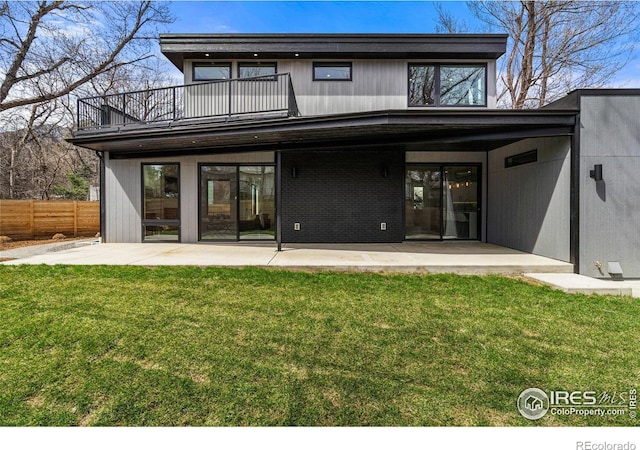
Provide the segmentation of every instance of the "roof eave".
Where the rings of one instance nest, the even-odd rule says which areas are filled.
[[[507,36],[502,34],[161,34],[160,39],[161,52],[181,70],[184,59],[201,58],[207,53],[211,59],[253,59],[257,53],[261,59],[281,59],[285,58],[312,59],[330,58],[343,59],[430,59],[446,57],[448,59],[496,59],[506,52]]]
[[[334,146],[346,143],[394,143],[425,142],[460,143],[483,139],[488,140],[521,139],[529,137],[572,134],[576,115],[575,110],[515,111],[496,110],[486,111],[389,111],[253,121],[243,121],[223,125],[205,124],[166,128],[144,128],[117,130],[113,132],[77,133],[68,142],[94,150],[118,153],[164,150],[179,153],[198,150],[203,152],[228,151],[262,150],[330,145]]]

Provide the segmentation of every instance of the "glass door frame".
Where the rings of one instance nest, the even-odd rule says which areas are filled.
[[[467,163],[463,162],[444,163],[436,162],[412,162],[410,163],[405,163],[404,176],[403,183],[406,184],[407,171],[409,167],[424,166],[438,167],[440,172],[440,212],[439,217],[440,221],[439,226],[440,230],[440,234],[439,238],[415,238],[407,237],[406,232],[407,228],[406,219],[406,210],[407,206],[406,197],[406,193],[404,193],[403,203],[403,224],[405,235],[404,240],[409,241],[482,241],[482,220],[483,214],[482,195],[483,191],[482,186],[482,172],[483,164],[478,162]],[[477,168],[477,209],[478,213],[477,228],[477,238],[471,238],[445,237],[445,203],[444,198],[445,190],[444,181],[444,167],[473,167]]]
[[[198,242],[256,242],[272,242],[272,239],[259,239],[241,238],[240,229],[240,203],[241,199],[240,192],[240,167],[258,166],[273,167],[274,178],[276,172],[274,163],[230,163],[200,162],[198,166],[197,189],[198,193],[197,198],[198,205],[197,212],[197,216]],[[235,220],[235,238],[229,239],[202,239],[202,223],[201,219],[202,209],[202,166],[210,166],[231,167],[235,167],[235,200],[235,217],[231,217],[231,220]],[[274,233],[273,242],[276,238],[276,223],[274,218]],[[274,208],[277,212],[278,205],[274,194]],[[274,179],[275,184],[279,181]]]

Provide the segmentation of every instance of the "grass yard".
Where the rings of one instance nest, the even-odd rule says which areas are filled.
[[[629,416],[604,418],[548,415],[534,423],[521,417],[516,408],[517,395],[526,388],[622,392],[640,385],[640,302],[630,298],[570,295],[510,278],[289,272],[258,269],[26,266],[0,266],[0,426],[27,425],[194,425],[301,425],[324,426],[350,425],[413,426],[465,425],[637,425]]]

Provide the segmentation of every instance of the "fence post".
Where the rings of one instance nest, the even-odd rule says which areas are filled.
[[[35,240],[35,233],[34,212],[34,200],[30,200],[29,203],[30,214],[29,217],[30,217],[29,224],[30,230],[31,240]]]
[[[77,237],[78,221],[78,211],[77,204],[78,202],[74,200],[73,203],[74,223],[74,237]]]

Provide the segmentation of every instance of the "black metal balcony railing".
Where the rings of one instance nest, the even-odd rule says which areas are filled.
[[[298,116],[299,113],[291,79],[288,73],[238,79],[225,80],[116,94],[79,99],[77,106],[77,131],[89,130],[130,125],[203,118],[228,118],[253,114],[278,113],[289,116]]]

